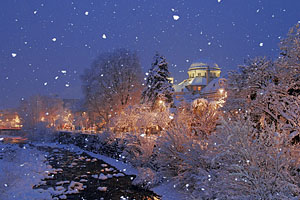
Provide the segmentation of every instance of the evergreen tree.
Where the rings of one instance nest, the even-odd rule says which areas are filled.
[[[169,70],[168,69],[168,64],[166,61],[165,57],[157,53],[154,57],[154,62],[153,62],[150,70],[148,75],[146,79],[146,87],[143,92],[142,95],[142,103],[151,102],[152,106],[154,106],[160,100],[164,102],[165,103],[172,105],[173,103],[173,96],[174,90],[172,86],[172,84],[168,78],[170,74]]]

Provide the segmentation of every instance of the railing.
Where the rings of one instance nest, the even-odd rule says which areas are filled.
[[[0,131],[3,130],[21,130],[21,128],[19,127],[0,127]]]

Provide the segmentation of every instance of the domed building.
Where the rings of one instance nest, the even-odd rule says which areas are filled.
[[[201,60],[199,61],[193,62],[190,66],[187,73],[188,73],[188,78],[184,80],[180,83],[178,85],[174,85],[174,89],[177,94],[182,93],[189,92],[196,93],[200,93],[202,92],[204,88],[208,86],[212,89],[219,82],[221,71],[220,67],[215,62],[208,60]],[[211,84],[209,83],[213,82],[214,86],[209,86]]]

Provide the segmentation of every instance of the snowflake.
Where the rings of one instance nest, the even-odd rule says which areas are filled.
[[[44,85],[45,86],[49,83],[45,82]]]
[[[173,19],[176,21],[179,20],[180,17],[177,15],[173,15]]]
[[[37,14],[37,10],[36,9],[33,13],[36,15]]]
[[[221,3],[222,0],[217,0],[218,3]]]
[[[89,12],[87,11],[84,13],[87,17],[89,14]]]
[[[108,38],[107,37],[106,34],[103,34],[102,37],[104,39]]]
[[[52,38],[52,41],[55,42],[57,40],[54,36],[54,38]]]
[[[264,45],[262,42],[258,45],[261,47]]]
[[[13,57],[16,57],[18,55],[15,53],[11,53],[12,58]]]

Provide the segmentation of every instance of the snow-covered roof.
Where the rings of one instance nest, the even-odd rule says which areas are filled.
[[[206,85],[207,81],[206,82],[206,78],[202,77],[195,77],[194,79],[193,77],[189,83],[189,85]]]
[[[186,86],[189,85],[189,81],[187,80],[185,80],[183,81],[177,85],[174,84],[173,87],[176,93],[177,92],[187,92]]]
[[[222,86],[220,84],[220,79],[224,79],[222,78],[217,78],[215,79],[214,79],[205,87],[201,90],[201,93],[209,93],[214,92],[221,88]]]

